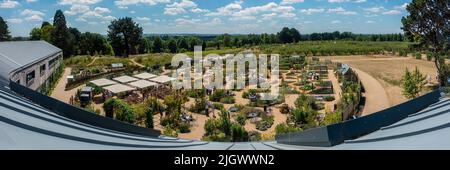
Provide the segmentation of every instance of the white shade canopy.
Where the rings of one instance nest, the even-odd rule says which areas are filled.
[[[133,76],[140,79],[149,79],[157,77],[157,75],[152,74],[145,72],[143,73],[141,73],[139,74]]]
[[[126,92],[135,90],[135,88],[130,87],[126,85],[120,84],[115,84],[117,85],[113,85],[105,87],[103,88],[115,94],[123,92]]]
[[[115,80],[122,83],[127,83],[135,81],[139,80],[138,79],[128,76],[123,76],[119,77],[113,79]]]
[[[161,76],[157,77],[149,80],[151,81],[162,84],[165,84],[170,82],[174,80],[176,80],[176,79],[171,77],[165,76]]]
[[[129,83],[128,85],[142,89],[145,88],[156,86],[159,84],[145,80],[140,80],[138,81]]]
[[[118,84],[117,82],[107,79],[104,78],[100,79],[99,79],[92,81],[89,82],[95,85],[100,87],[107,86],[111,85]]]

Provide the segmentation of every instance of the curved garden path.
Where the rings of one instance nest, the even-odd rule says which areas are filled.
[[[70,101],[70,97],[76,94],[77,91],[83,87],[84,86],[80,86],[76,88],[72,89],[68,91],[65,90],[66,84],[68,83],[67,76],[69,76],[71,74],[72,68],[70,67],[66,67],[63,74],[55,88],[52,92],[51,97],[57,99],[66,103],[69,103]]]
[[[144,66],[145,68],[145,66],[135,61],[134,58],[130,58],[129,60],[135,65],[143,68]]]
[[[365,93],[366,101],[362,114],[362,116],[370,115],[371,114],[382,110],[390,107],[390,104],[388,96],[384,88],[375,78],[368,74],[358,69],[352,67],[352,68],[358,75],[364,87],[366,92]]]
[[[87,65],[88,67],[93,65],[99,57],[94,57],[92,61],[90,61],[92,62]]]

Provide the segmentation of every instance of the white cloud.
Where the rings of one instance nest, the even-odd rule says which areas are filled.
[[[45,17],[45,13],[41,12],[42,11],[37,11],[29,9],[27,9],[23,10],[20,14],[20,15],[26,17],[24,18],[26,21],[33,22],[40,22],[44,20],[43,17],[44,15]]]
[[[384,11],[386,9],[384,7],[378,6],[380,7],[375,7],[367,8],[363,9],[364,11],[372,13],[379,13]]]
[[[403,4],[398,6],[394,6],[394,9],[403,10],[405,10],[408,4],[409,3],[405,3]]]
[[[35,15],[43,16],[45,15],[44,13],[40,11],[35,11],[30,9],[26,9],[24,10],[20,13],[22,16],[26,16]]]
[[[171,15],[175,15],[185,13],[190,9],[190,11],[196,13],[200,13],[209,12],[209,10],[203,9],[198,8],[198,5],[192,1],[190,0],[183,0],[179,2],[175,2],[172,4],[166,5],[165,9],[164,10],[164,14]]]
[[[303,0],[281,0],[283,1],[279,4],[284,5],[289,4],[302,3],[305,1]]]
[[[339,20],[335,20],[330,23],[332,24],[340,24],[342,22]]]
[[[180,19],[176,19],[175,22],[177,25],[181,25],[192,24],[196,23],[200,21],[199,19],[192,19],[178,18]]]
[[[264,5],[245,8],[241,7],[242,1],[236,1],[234,2],[229,4],[223,7],[218,8],[215,12],[211,12],[205,15],[208,16],[230,16],[230,20],[250,20],[255,19],[258,17],[263,17],[262,15],[274,13],[279,14],[278,16],[281,17],[293,17],[297,16],[293,13],[295,9],[294,7],[290,6],[279,5],[273,2],[268,3]]]
[[[21,20],[23,19],[15,18],[10,18],[12,19],[7,19],[7,22],[10,23],[15,23],[16,24],[24,22]]]
[[[361,3],[366,2],[366,0],[328,0],[329,3],[342,3],[346,2]]]
[[[271,13],[269,14],[265,14],[261,15],[264,17],[261,19],[266,20],[270,20],[277,16],[277,14],[275,13]]]
[[[59,0],[58,3],[58,4],[63,5],[72,5],[76,4],[83,5],[89,5],[96,4],[102,1],[103,0]]]
[[[301,9],[300,12],[303,13],[310,15],[314,14],[315,13],[321,13],[325,12],[325,9],[321,8],[310,8],[308,9]]]
[[[384,12],[381,14],[388,15],[392,15],[401,14],[401,11],[397,10],[391,10]]]
[[[96,7],[94,10],[94,12],[98,13],[99,14],[110,13],[111,11],[107,8],[100,7]]]
[[[79,13],[82,14],[75,21],[92,22],[92,19],[98,19],[101,21],[110,21],[116,19],[115,17],[110,15],[106,16],[103,14],[111,13],[111,11],[107,8],[99,7],[97,7],[93,10],[87,9],[89,10],[82,12],[84,13]]]
[[[8,9],[12,8],[15,8],[20,5],[20,3],[16,1],[12,0],[2,0],[4,1],[0,2],[0,8],[10,8]]]
[[[65,14],[70,16],[83,13],[88,12],[90,9],[90,7],[86,5],[83,5],[75,4],[71,6],[69,10],[64,11]]]
[[[127,8],[127,6],[134,5],[142,4],[151,6],[156,5],[160,3],[168,3],[171,1],[169,0],[117,0],[114,2],[117,7],[123,9]]]
[[[31,3],[36,2],[39,0],[26,0],[27,3]]]
[[[35,22],[39,22],[43,21],[43,20],[42,16],[38,15],[32,15],[25,18],[26,21]]]
[[[207,14],[207,16],[224,16],[233,14],[233,13],[238,11],[242,9],[242,5],[241,7],[242,1],[236,1],[234,2],[229,4],[223,7],[218,8],[217,11],[218,12],[212,12]]]
[[[328,13],[335,13],[343,15],[355,15],[358,13],[354,11],[348,11],[345,9],[341,7],[336,7],[338,8],[332,8],[328,9]]]
[[[365,22],[369,24],[375,23],[375,21],[370,20],[368,21]]]
[[[146,17],[137,17],[136,19],[140,21],[148,21],[146,22],[150,21],[150,18]]]

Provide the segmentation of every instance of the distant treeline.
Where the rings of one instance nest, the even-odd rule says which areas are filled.
[[[29,37],[20,37],[12,38],[9,34],[7,23],[0,16],[0,26],[4,31],[0,32],[1,41],[18,40],[44,40],[62,49],[64,53],[64,58],[77,55],[113,55],[126,57],[130,55],[150,53],[176,53],[193,51],[195,46],[202,46],[203,50],[210,49],[218,50],[223,49],[247,47],[277,44],[296,44],[302,41],[336,41],[340,40],[351,41],[406,41],[405,37],[401,34],[386,34],[372,35],[354,34],[350,32],[335,32],[315,33],[302,35],[297,29],[284,27],[280,32],[273,34],[269,34],[265,33],[261,34],[235,35],[226,34],[216,35],[197,35],[193,34],[189,35],[176,34],[170,35],[147,35],[143,34],[143,28],[129,17],[121,18],[112,21],[108,28],[108,33],[106,36],[97,33],[81,32],[76,28],[67,26],[64,14],[60,9],[55,13],[53,24],[44,21],[41,26],[31,29]]]

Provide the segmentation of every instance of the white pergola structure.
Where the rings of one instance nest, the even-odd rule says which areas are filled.
[[[140,79],[149,79],[157,77],[157,75],[152,74],[145,72],[143,73],[141,73],[139,74],[133,76]]]
[[[139,80],[138,79],[128,76],[123,76],[119,77],[113,79],[116,81],[117,81],[121,83],[127,83],[135,81]]]
[[[105,87],[102,87],[105,89],[113,93],[114,94],[122,93],[123,92],[127,92],[135,90],[136,89],[129,86],[121,84],[116,84],[114,85],[109,86]]]
[[[158,76],[158,77],[151,79],[150,80],[150,81],[155,82],[159,84],[167,84],[171,82],[172,81],[176,80],[176,79],[171,77],[165,76]]]
[[[102,78],[103,79],[99,79],[91,81],[89,82],[99,87],[102,87],[112,85],[118,84],[119,83],[108,79]]]
[[[139,89],[143,89],[156,86],[159,84],[145,80],[138,80],[140,81],[137,81],[133,82],[127,84],[134,87],[135,87]]]

